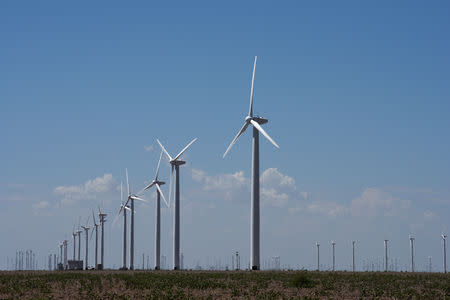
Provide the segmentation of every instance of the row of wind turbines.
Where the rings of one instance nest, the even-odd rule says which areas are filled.
[[[126,171],[127,197],[125,203],[123,197],[123,184],[121,184],[121,197],[120,207],[115,222],[122,213],[123,217],[123,242],[122,269],[127,269],[127,212],[130,212],[130,248],[129,269],[134,270],[134,245],[135,239],[134,235],[135,201],[149,202],[143,198],[143,193],[154,187],[156,192],[155,211],[155,216],[154,267],[155,271],[160,269],[161,245],[161,197],[167,207],[171,207],[172,189],[174,194],[173,235],[173,270],[180,270],[180,167],[186,163],[181,157],[185,152],[198,138],[194,138],[175,156],[171,156],[159,139],[155,139],[160,146],[161,151],[154,178],[150,183],[137,193],[132,193],[130,186],[127,168]],[[251,83],[249,111],[242,126],[223,155],[223,159],[246,129],[251,125],[253,130],[252,141],[251,204],[250,257],[250,270],[260,270],[260,186],[259,177],[260,173],[259,162],[259,137],[260,133],[276,147],[279,148],[278,144],[273,140],[261,126],[269,121],[265,118],[253,115],[253,106],[255,75],[257,57],[255,56]],[[161,187],[166,183],[158,178],[163,154],[167,157],[170,167],[169,201],[167,201]],[[104,224],[106,215],[99,210],[99,218],[102,229],[101,244],[101,256],[100,269],[104,266]],[[74,249],[73,260],[75,260],[75,238],[78,234],[78,262],[80,258],[81,236],[81,229],[73,233],[73,239]],[[97,262],[98,226],[93,213],[93,221],[96,234],[95,249],[95,267],[99,268]],[[86,225],[81,227],[85,232],[86,243],[85,260],[87,269],[88,255],[88,237],[89,227]],[[412,271],[414,271],[414,260],[413,246],[414,238],[410,237],[411,245]],[[442,235],[444,242],[444,272],[446,271],[445,244],[446,236]],[[332,241],[333,257],[333,271],[335,264],[335,258],[334,251],[336,242]],[[317,268],[319,268],[319,243],[317,243]],[[387,268],[387,240],[385,240],[386,270]],[[353,243],[353,271],[355,267],[354,258],[355,241]],[[67,241],[65,241],[66,246],[67,250]]]
[[[120,208],[117,216],[123,215],[123,246],[122,269],[127,269],[127,211],[131,213],[130,228],[130,252],[129,269],[134,270],[134,201],[148,201],[142,198],[142,194],[153,187],[156,189],[155,215],[155,258],[154,267],[156,270],[160,269],[161,211],[161,197],[166,206],[170,207],[172,195],[172,189],[174,189],[174,202],[173,239],[173,269],[176,270],[180,269],[180,166],[184,165],[186,162],[180,159],[182,155],[198,138],[194,138],[191,142],[184,147],[176,156],[172,157],[157,138],[157,142],[161,148],[161,153],[153,181],[139,192],[134,195],[131,191],[128,176],[128,171],[126,168],[127,193],[128,195],[125,204],[122,197],[123,188],[121,183],[121,199]],[[251,190],[251,201],[250,264],[252,270],[260,270],[260,188],[259,177],[260,173],[259,162],[259,135],[260,133],[272,143],[275,147],[279,148],[278,144],[273,140],[261,126],[269,121],[262,117],[253,114],[253,106],[255,75],[257,57],[255,56],[251,83],[250,100],[249,110],[242,126],[223,155],[223,159],[233,146],[250,125],[253,127],[252,146],[252,167]],[[165,182],[159,180],[158,176],[163,153],[167,157],[171,170],[170,174],[169,197],[169,201],[166,200],[162,191],[161,187]],[[102,226],[101,266],[103,266],[104,237],[103,224],[106,220],[104,218],[107,214],[102,214],[99,210],[100,222]],[[73,260],[75,260],[75,238],[78,234],[78,262],[80,258],[81,236],[81,229],[73,233],[73,237],[74,251]],[[87,269],[88,255],[88,235],[89,227],[85,225],[81,227],[85,232],[86,244],[85,258]],[[94,227],[96,232],[95,265],[97,268],[97,226],[94,218]],[[67,251],[67,241],[64,241],[65,245],[65,254]],[[175,175],[174,188],[171,186]]]
[[[410,250],[410,271],[415,273],[415,266],[414,257],[415,259],[414,250],[414,246],[415,238],[411,233],[409,236]],[[446,246],[447,234],[441,234],[442,243],[443,251],[443,273],[447,273],[446,256]],[[388,264],[388,245],[389,239],[383,240],[384,244],[384,270],[385,272],[389,271]],[[352,270],[354,273],[356,269],[355,260],[355,244],[358,243],[354,240],[352,240]],[[332,252],[332,271],[335,271],[335,250],[336,242],[331,240]],[[316,242],[317,252],[317,271],[320,271],[320,242]]]

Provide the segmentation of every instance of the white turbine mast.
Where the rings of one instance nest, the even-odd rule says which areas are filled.
[[[169,207],[169,203],[167,202],[161,189],[161,185],[165,185],[165,182],[158,180],[158,177],[163,151],[162,149],[161,151],[156,171],[155,176],[152,182],[143,189],[142,192],[147,190],[154,186],[156,187],[156,201],[155,214],[156,212],[155,221],[155,265],[154,269],[159,271],[160,267],[160,253],[161,231],[161,208],[160,201],[161,196],[166,206]]]
[[[131,217],[130,224],[130,270],[134,270],[134,213],[135,215],[134,202],[135,200],[144,202],[148,202],[136,194],[131,194],[131,191],[129,181],[127,168],[126,170],[126,175],[127,187],[128,195],[127,200],[124,206],[128,206],[128,202],[130,202]]]
[[[89,238],[88,240],[89,231],[90,227],[88,227],[89,217],[88,218],[86,222],[86,225],[80,227],[84,229],[85,233],[85,244],[86,242],[85,248],[86,246],[85,253],[85,270],[88,270],[88,244]]]
[[[173,255],[174,253],[173,262],[173,270],[180,270],[180,188],[179,167],[185,163],[185,161],[180,160],[181,155],[198,139],[194,138],[191,142],[184,147],[174,158],[168,153],[160,141],[157,138],[157,141],[163,151],[166,155],[168,159],[171,166],[171,170],[169,190],[169,206],[171,199],[171,195],[173,171],[175,168],[175,183],[174,220],[174,224],[173,231],[174,229],[173,239],[174,237],[173,246]]]
[[[231,148],[245,131],[249,125],[253,125],[252,154],[252,166],[251,211],[251,245],[250,262],[252,270],[260,270],[260,199],[259,176],[259,132],[276,147],[279,148],[278,144],[271,138],[261,126],[263,124],[267,123],[268,119],[253,115],[253,109],[254,87],[255,75],[257,56],[255,56],[251,86],[250,101],[249,112],[243,125],[223,155],[224,158]]]
[[[443,233],[442,235],[441,233],[441,237],[443,242],[443,272],[446,273],[447,273],[446,260],[446,243],[447,235]]]

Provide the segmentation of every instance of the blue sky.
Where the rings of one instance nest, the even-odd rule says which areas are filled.
[[[117,212],[120,197],[117,187],[125,177],[125,167],[129,169],[133,189],[139,189],[153,176],[159,154],[157,136],[174,155],[195,136],[198,140],[184,157],[189,163],[182,168],[182,248],[188,265],[199,259],[205,265],[205,257],[225,260],[233,250],[241,251],[243,264],[248,261],[250,204],[249,181],[251,162],[250,134],[246,132],[224,160],[222,154],[242,124],[247,113],[253,57],[258,54],[255,88],[255,113],[270,119],[264,127],[281,147],[277,149],[261,137],[261,167],[263,195],[261,241],[263,259],[280,254],[282,264],[307,267],[314,265],[316,239],[327,245],[331,239],[337,240],[338,268],[347,268],[350,263],[350,240],[359,240],[359,260],[381,257],[384,237],[392,240],[392,256],[408,264],[408,233],[417,235],[417,263],[422,264],[432,255],[436,270],[441,266],[440,232],[449,230],[450,194],[450,144],[448,137],[450,102],[450,75],[449,4],[444,1],[425,3],[420,1],[334,2],[293,2],[161,3],[79,2],[70,4],[53,1],[43,3],[3,1],[0,5],[0,140],[0,200],[3,204],[0,221],[0,233],[6,244],[2,243],[0,266],[6,267],[6,256],[13,256],[16,249],[33,247],[42,257],[55,250],[59,240],[69,237],[74,224],[101,203],[111,215]],[[136,255],[153,252],[154,207],[153,203],[137,208]],[[107,265],[120,265],[120,221],[109,227]],[[164,209],[162,254],[171,257],[171,212]],[[329,252],[324,245],[322,262],[329,265]],[[161,174],[168,182],[168,166],[164,163]],[[154,199],[154,192],[145,195],[150,200]]]

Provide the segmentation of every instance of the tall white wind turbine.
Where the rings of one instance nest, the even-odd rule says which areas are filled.
[[[123,212],[123,243],[122,268],[120,269],[126,270],[127,268],[127,217],[127,210],[130,210],[129,206],[126,205],[123,201],[123,184],[121,181],[121,192],[120,196],[121,202],[120,208],[118,214],[116,218],[119,217],[121,212]]]
[[[332,271],[335,271],[335,246],[336,242],[335,241],[331,241],[332,247]]]
[[[415,238],[414,238],[411,233],[409,236],[410,244],[410,248],[411,264],[411,272],[414,272],[414,242]]]
[[[88,222],[87,220],[86,225],[80,227],[84,229],[85,233],[85,244],[86,242],[85,249],[85,270],[88,270],[88,244],[89,238],[88,240],[89,230],[91,228],[87,226]],[[89,218],[88,219],[89,221]]]
[[[72,233],[73,239],[73,261],[75,261],[76,247],[76,240],[77,232],[75,230],[75,226]]]
[[[99,214],[99,220],[101,228],[101,238],[100,263],[100,268],[98,265],[97,268],[103,270],[104,268],[104,223],[106,222],[106,218],[107,214],[101,212],[100,208],[99,206],[99,211],[98,216]]]
[[[223,155],[224,158],[231,148],[245,131],[249,125],[253,125],[252,154],[252,160],[251,205],[251,249],[250,262],[252,270],[260,270],[260,198],[259,175],[259,133],[263,134],[275,147],[279,148],[275,141],[265,132],[261,125],[267,123],[268,119],[253,115],[253,106],[254,86],[257,57],[255,55],[251,87],[249,112],[247,117],[245,118],[245,122]]]
[[[198,139],[195,138],[185,147],[173,158],[170,155],[166,150],[160,141],[157,138],[157,141],[161,148],[163,150],[167,157],[171,166],[171,170],[170,181],[172,182],[173,171],[175,167],[175,190],[174,213],[174,226],[173,228],[174,232],[173,236],[174,240],[173,245],[173,270],[180,270],[180,192],[179,167],[185,163],[185,161],[180,160],[181,155]],[[170,185],[169,190],[169,203],[170,201],[170,196],[172,187]]]
[[[446,273],[447,273],[446,262],[446,242],[447,236],[446,234],[442,234],[441,236],[443,243],[443,272]]]
[[[93,220],[93,231],[95,230],[95,249],[94,260],[95,265],[94,268],[97,269],[98,267],[98,229],[99,225],[100,224],[96,223],[95,217],[94,210],[92,210]],[[93,232],[91,233],[93,234]],[[91,237],[92,239],[92,236]]]
[[[386,239],[384,240],[385,260],[385,272],[389,271],[388,270],[388,241],[390,241]]]
[[[352,242],[352,271],[355,272],[355,245],[356,241],[354,239]]]
[[[320,271],[320,243],[318,242],[316,242],[317,252],[317,271]]]
[[[127,206],[129,201],[130,203],[131,214],[130,227],[130,270],[134,270],[134,212],[135,214],[134,205],[134,201],[136,200],[146,202],[148,202],[137,195],[135,194],[131,194],[130,186],[128,176],[128,172],[126,168],[126,176],[127,186],[128,196],[125,205],[126,206]]]
[[[156,187],[156,205],[155,209],[156,213],[155,223],[156,221],[155,228],[155,270],[160,270],[160,247],[161,225],[161,215],[160,198],[162,197],[167,207],[170,207],[166,200],[161,189],[161,185],[166,183],[158,180],[159,170],[163,152],[163,150],[161,150],[160,156],[155,176],[152,182],[142,190],[145,191],[149,189],[154,186]]]

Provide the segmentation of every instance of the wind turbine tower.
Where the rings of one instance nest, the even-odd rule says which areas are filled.
[[[94,260],[95,258],[94,264],[95,262],[94,268],[97,269],[98,267],[98,228],[99,224],[97,223],[96,222],[95,217],[94,210],[92,210],[93,220],[94,225],[93,230],[95,229],[95,249]]]
[[[414,242],[415,238],[410,234],[409,238],[410,240],[410,247],[411,263],[411,272],[414,272]]]
[[[143,199],[139,197],[136,195],[131,194],[131,192],[128,177],[128,172],[126,168],[126,177],[128,193],[128,197],[125,206],[127,206],[129,201],[130,201],[131,216],[130,225],[131,229],[130,236],[130,270],[134,270],[134,215],[135,211],[134,206],[134,200],[140,200],[138,201],[148,202]]]
[[[154,186],[156,187],[156,192],[157,196],[156,201],[156,209],[155,207],[156,214],[155,223],[156,221],[155,228],[155,270],[160,270],[160,246],[161,224],[161,210],[160,203],[161,195],[167,207],[169,207],[169,205],[165,199],[160,186],[166,183],[158,180],[159,169],[162,157],[163,151],[161,150],[160,156],[155,176],[154,180],[146,187],[142,190],[145,191],[149,189]]]
[[[332,265],[333,263],[332,267],[332,271],[335,271],[335,243],[336,245],[335,241],[333,241],[331,242],[332,246]]]
[[[249,112],[244,124],[227,149],[222,157],[225,157],[228,152],[238,139],[245,131],[250,124],[253,125],[252,154],[252,171],[251,194],[251,247],[250,262],[252,270],[260,270],[260,202],[259,167],[259,132],[265,136],[275,147],[280,148],[275,142],[264,130],[260,125],[267,123],[268,119],[253,115],[253,107],[254,85],[257,57],[255,56],[251,86],[250,103]]]
[[[125,270],[127,269],[127,233],[126,235],[127,227],[127,210],[131,210],[130,209],[124,202],[123,204],[123,185],[121,181],[121,203],[120,208],[118,213],[118,217],[123,210],[123,242],[122,269]]]
[[[103,269],[104,267],[104,223],[106,222],[106,218],[107,214],[101,212],[100,207],[99,210],[99,217],[101,228],[101,263],[100,261],[101,267],[98,269]]]
[[[354,239],[352,242],[352,271],[355,272],[355,245],[356,241]]]
[[[81,259],[81,234],[82,230],[77,230],[77,232],[76,232],[78,235],[78,261],[82,260]]]
[[[85,244],[86,242],[85,249],[85,270],[88,270],[88,238],[90,226],[89,228],[86,224],[86,226],[82,226],[82,227],[85,231]]]
[[[317,271],[320,271],[320,243],[318,242],[316,242],[317,252]]]
[[[173,262],[173,270],[180,270],[180,190],[179,167],[186,162],[179,159],[184,152],[198,139],[194,138],[186,147],[182,149],[178,155],[172,158],[158,139],[156,140],[168,158],[171,166],[171,175],[170,180],[172,181],[174,167],[175,169],[175,190],[174,213],[174,224],[173,231],[174,229],[173,239],[174,237],[173,246],[173,255],[174,253]],[[169,195],[169,203],[170,201],[170,193]],[[171,186],[170,191],[171,193]]]
[[[447,273],[446,262],[446,240],[447,236],[446,234],[442,234],[441,237],[442,237],[443,245],[443,272],[446,273]]]
[[[384,240],[385,260],[385,272],[389,271],[388,270],[388,241],[390,241],[386,239]]]
[[[73,238],[73,261],[75,261],[76,245],[76,238],[77,234],[74,230],[72,234]]]

